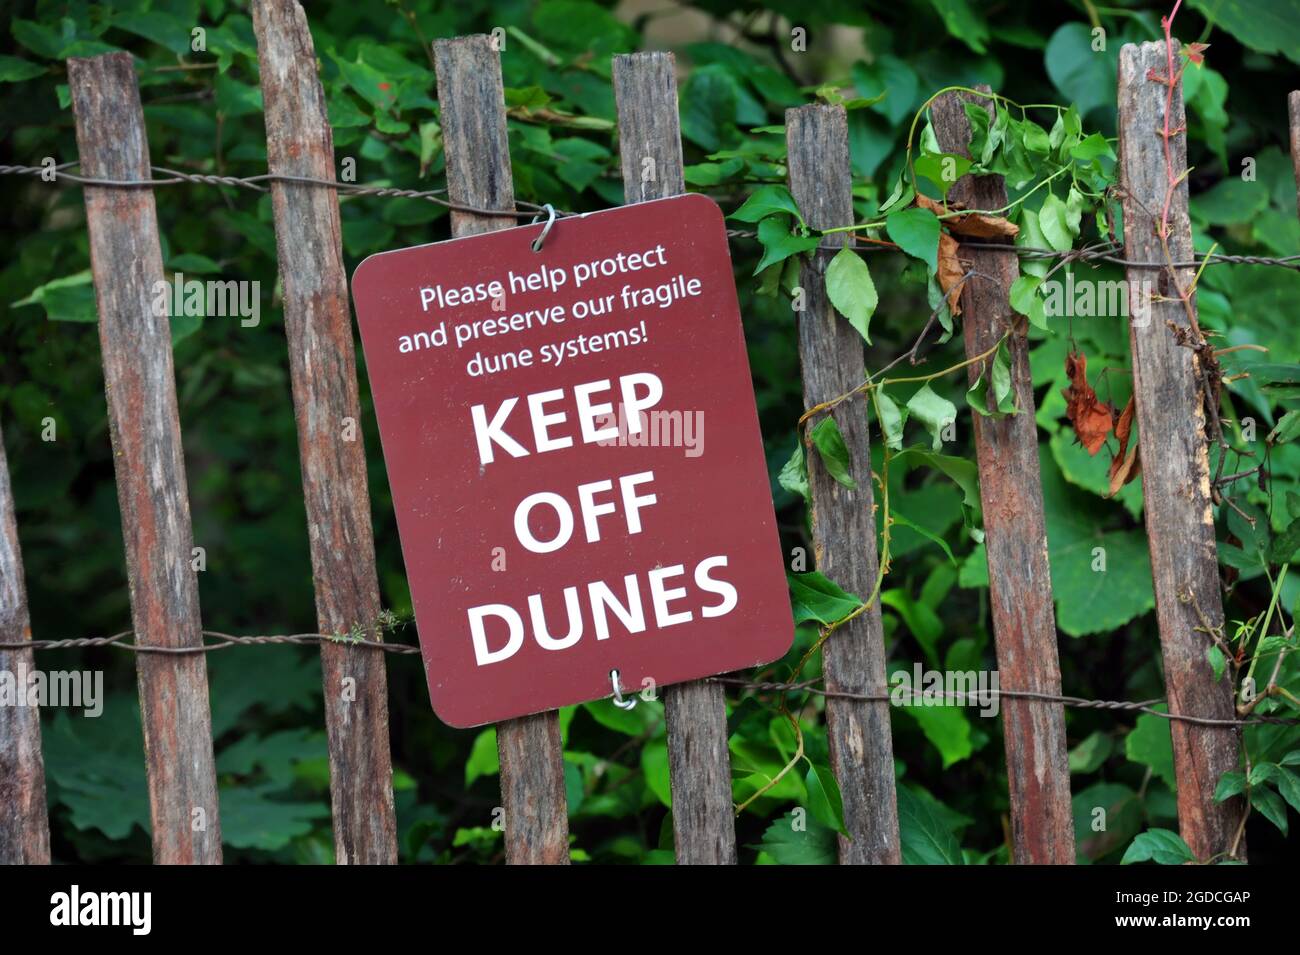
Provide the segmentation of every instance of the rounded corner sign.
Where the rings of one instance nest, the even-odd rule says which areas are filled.
[[[793,643],[792,617],[723,218],[708,197],[687,195],[556,220],[537,252],[531,246],[544,226],[526,226],[370,256],[355,270],[352,286],[433,708],[451,726],[475,726],[612,695],[614,670],[626,694],[758,665],[780,658]]]

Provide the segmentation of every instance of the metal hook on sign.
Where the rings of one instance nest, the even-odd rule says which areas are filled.
[[[544,242],[552,228],[556,220],[556,212],[552,204],[546,203],[543,207],[548,217],[545,225],[542,231],[538,236],[531,244],[532,251],[536,252],[540,252]],[[540,218],[540,214],[532,220],[534,225]]]
[[[619,671],[615,669],[610,672],[611,681],[613,692],[613,697],[612,701],[616,707],[625,710],[631,710],[636,706],[637,702],[635,697],[626,699],[622,696],[619,679]]]

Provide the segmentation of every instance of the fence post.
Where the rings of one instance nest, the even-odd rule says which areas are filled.
[[[897,863],[901,862],[889,704],[827,697],[826,716],[831,765],[841,789],[845,823],[851,839],[838,836],[840,864]],[[812,529],[817,568],[846,590],[865,598],[874,592],[878,570],[867,411],[861,400],[845,402],[833,412],[849,453],[856,490],[849,490],[830,476],[815,453],[807,455],[812,505]],[[786,111],[789,179],[791,191],[809,225],[820,230],[853,224],[846,112],[841,106],[813,105]],[[827,238],[801,267],[800,280],[806,304],[797,321],[805,406],[810,407],[850,391],[862,383],[865,369],[862,336],[832,308],[825,290],[825,271],[835,253],[851,241],[844,232]],[[823,646],[823,677],[827,692],[887,696],[886,661],[879,598],[870,608],[835,632]]]
[[[197,580],[191,564],[193,537],[180,432],[168,314],[153,314],[150,305],[164,276],[153,191],[148,188],[87,186],[84,193],[116,479],[125,545],[135,642],[140,645],[167,648],[202,646]],[[156,864],[221,863],[221,842],[205,655],[138,652],[136,657]],[[148,146],[132,57],[127,53],[111,53],[87,59],[69,58],[67,65],[82,172],[87,177],[118,180],[151,179]]]
[[[737,859],[724,686],[706,680],[667,686],[663,691],[669,757],[675,849],[678,864],[735,864]],[[613,80],[619,119],[619,139],[626,204],[674,196],[685,192],[674,61],[672,53],[652,52],[613,57]]]
[[[977,273],[961,287],[960,300],[966,356],[973,357],[991,348],[1011,329],[1007,345],[1018,414],[998,420],[972,414],[978,464],[990,587],[990,606],[1002,687],[1060,696],[1061,682],[1039,465],[1035,406],[1024,320],[1009,307],[1009,289],[1020,273],[1015,252],[982,249],[978,240],[963,240],[958,250],[964,268]],[[1013,859],[1018,864],[1073,864],[1075,852],[1064,708],[1058,703],[1008,699],[1001,702],[1011,810]],[[948,93],[934,102],[930,113],[941,150],[968,156],[971,131],[963,103],[972,102],[992,113],[992,100],[969,94]],[[1008,202],[1003,176],[965,176],[954,184],[947,197],[973,209],[1002,209]],[[972,383],[987,369],[971,365],[967,372]]]
[[[1294,91],[1289,94],[1288,101],[1289,111],[1289,140],[1291,156],[1293,161],[1294,176],[1297,184],[1297,211],[1300,215],[1300,91]]]
[[[347,284],[342,253],[338,197],[332,188],[304,183],[273,182],[271,187],[285,320],[318,619],[319,632],[347,634],[360,625],[368,639],[382,640],[377,621],[381,612]],[[336,862],[394,864],[397,856],[384,653],[325,642],[321,650]],[[270,173],[334,180],[333,137],[306,18],[297,0],[258,0],[253,7],[267,134],[268,165]]]
[[[479,35],[434,41],[438,96],[444,136],[448,198],[455,203],[485,209],[514,210],[514,197],[499,54],[488,35]],[[558,713],[550,711],[497,724],[497,733],[508,864],[569,864],[567,804]],[[514,216],[489,217],[452,210],[452,235],[464,237],[518,225]]]
[[[1235,719],[1233,689],[1228,681],[1216,681],[1206,655],[1211,642],[1205,628],[1221,628],[1224,622],[1217,559],[1206,432],[1206,413],[1201,360],[1191,346],[1200,344],[1190,268],[1150,270],[1130,267],[1127,271],[1131,314],[1130,335],[1145,510],[1169,712],[1225,720]],[[1178,52],[1160,41],[1122,47],[1118,66],[1119,162],[1126,260],[1144,262],[1187,262],[1193,257],[1186,178],[1185,116],[1180,84],[1171,86],[1169,60],[1178,68]],[[1181,835],[1201,861],[1228,853],[1244,858],[1243,799],[1216,802],[1212,796],[1222,773],[1238,768],[1241,732],[1235,727],[1208,727],[1175,720],[1171,725]],[[1161,241],[1162,220],[1168,223],[1166,241]],[[1163,135],[1168,134],[1168,169]],[[1186,346],[1175,337],[1188,336]]]
[[[38,706],[0,706],[0,865],[21,864],[50,864],[49,830]],[[30,641],[31,632],[13,496],[2,438],[0,434],[0,644]],[[31,672],[36,667],[31,649],[0,650],[0,673]],[[19,692],[24,692],[25,682],[17,681]]]

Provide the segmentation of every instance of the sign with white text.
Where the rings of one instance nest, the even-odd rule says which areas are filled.
[[[613,670],[626,693],[759,665],[781,657],[793,641],[792,619],[723,219],[717,205],[704,196],[688,195],[557,220],[537,253],[530,247],[544,227],[533,225],[374,255],[355,270],[353,291],[433,707],[453,726],[474,726],[611,695]]]

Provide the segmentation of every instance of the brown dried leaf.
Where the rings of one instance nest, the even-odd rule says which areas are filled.
[[[1081,444],[1093,455],[1097,453],[1114,425],[1114,409],[1112,405],[1099,401],[1094,390],[1087,382],[1086,369],[1086,355],[1081,352],[1071,352],[1067,355],[1065,367],[1071,386],[1063,392],[1067,401],[1067,415]]]
[[[959,243],[947,233],[940,232],[937,263],[938,265],[937,276],[941,288],[947,297],[950,310],[954,317],[961,314],[959,299],[965,271],[958,259]]]
[[[1119,443],[1119,450],[1113,458],[1109,470],[1109,497],[1113,497],[1123,486],[1137,477],[1140,472],[1140,462],[1136,443],[1130,450],[1129,443],[1135,407],[1134,397],[1130,397],[1115,427],[1115,433]]]
[[[1109,492],[1107,497],[1114,497],[1123,486],[1129,483],[1141,474],[1141,464],[1139,454],[1139,446],[1135,444],[1124,456],[1117,455],[1112,461],[1109,474]]]
[[[940,220],[951,232],[962,236],[989,239],[1000,238],[1013,239],[1018,235],[1019,227],[1005,218],[981,213],[969,213]],[[930,211],[941,217],[955,211],[960,211],[963,207],[960,203],[952,202],[947,207],[918,193],[916,197],[917,205]]]

